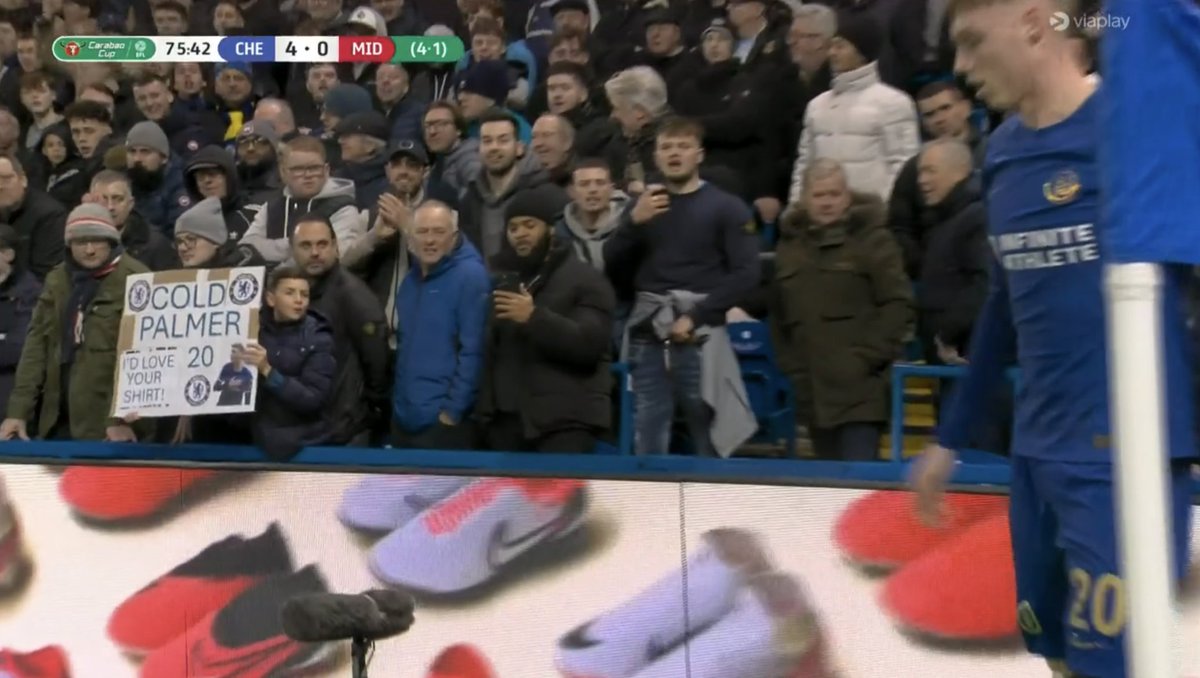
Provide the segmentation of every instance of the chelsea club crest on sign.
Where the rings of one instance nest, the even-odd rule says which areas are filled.
[[[259,284],[257,278],[252,274],[248,273],[244,273],[237,276],[230,285],[230,299],[235,303],[239,305],[245,305],[257,299],[259,292]]]
[[[129,291],[128,306],[135,313],[143,311],[147,306],[149,302],[151,288],[149,283],[144,280],[138,280],[132,284]]]
[[[185,399],[191,406],[196,407],[202,405],[207,402],[211,393],[211,386],[208,378],[202,375],[194,375],[188,381],[185,386]]]

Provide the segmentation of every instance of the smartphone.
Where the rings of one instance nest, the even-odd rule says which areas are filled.
[[[521,292],[521,283],[519,274],[512,272],[501,272],[494,277],[493,284],[494,291],[501,291],[515,293]]]

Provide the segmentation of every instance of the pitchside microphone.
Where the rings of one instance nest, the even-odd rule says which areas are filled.
[[[414,599],[407,594],[392,590],[370,590],[357,595],[322,593],[301,595],[290,598],[281,608],[281,620],[284,631],[289,638],[303,642],[320,642],[353,639],[375,641],[405,633],[414,622]]]

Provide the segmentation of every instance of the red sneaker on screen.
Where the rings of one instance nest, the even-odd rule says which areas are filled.
[[[0,676],[15,678],[70,678],[70,673],[67,657],[62,648],[56,645],[52,645],[27,653],[22,653],[7,649],[0,650]]]
[[[288,545],[278,525],[273,523],[262,535],[248,539],[235,535],[209,545],[198,554],[156,579],[121,603],[111,615],[108,625],[108,635],[124,652],[136,655],[147,654],[185,633],[189,627],[230,602],[240,594],[269,576],[288,573],[294,570]]]
[[[834,528],[834,541],[847,559],[858,566],[882,569],[893,569],[909,563],[959,535],[981,520],[999,514],[1007,514],[1008,500],[1007,496],[955,493],[945,494],[945,525],[935,528],[924,524],[915,511],[915,494],[905,491],[875,491],[853,502],[840,516]]]
[[[427,678],[495,678],[495,673],[489,661],[478,649],[473,646],[465,644],[457,644],[446,648],[437,657],[429,668]]]
[[[61,476],[59,488],[61,497],[78,514],[87,519],[102,521],[133,520],[152,517],[167,508],[190,488],[217,475],[218,471],[159,467],[144,467],[140,468],[71,466]]]
[[[22,589],[27,581],[30,568],[30,562],[25,552],[19,520],[15,508],[9,500],[3,478],[0,476],[0,596],[10,595]]]
[[[148,656],[140,671],[140,678],[282,678],[316,673],[336,655],[335,645],[327,643],[301,643],[290,639],[284,633],[280,619],[280,609],[289,598],[300,595],[328,592],[327,586],[314,565],[298,572],[270,577],[245,591],[220,610],[209,614],[172,641]]]
[[[998,514],[979,522],[956,538],[901,569],[886,581],[881,592],[881,604],[899,625],[914,632],[942,639],[983,641],[1010,638],[1018,633],[1016,584],[1008,515]]]

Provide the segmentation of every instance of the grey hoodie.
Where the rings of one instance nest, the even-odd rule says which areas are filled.
[[[294,199],[286,186],[282,191],[282,195],[265,203],[240,241],[240,246],[251,247],[268,263],[281,263],[291,258],[289,237],[294,227],[295,219],[310,212],[321,213],[330,220],[337,238],[340,253],[345,254],[363,234],[365,227],[360,212],[355,205],[355,187],[353,182],[345,179],[329,178],[316,196],[308,200]]]
[[[516,192],[548,182],[547,175],[533,155],[527,154],[517,161],[517,176],[501,195],[494,195],[486,178],[487,169],[481,168],[466,188],[460,203],[460,228],[467,237],[480,251],[486,262],[499,253],[506,228],[505,210],[509,200]],[[569,200],[563,191],[560,204],[565,205]]]
[[[468,138],[462,140],[446,155],[435,159],[431,178],[438,180],[450,187],[455,193],[461,193],[479,172],[481,163],[478,139]]]
[[[603,254],[604,243],[621,223],[621,219],[632,199],[622,191],[615,191],[611,197],[608,209],[597,220],[594,231],[589,231],[582,221],[578,204],[573,202],[566,207],[556,229],[556,237],[561,241],[570,245],[573,252],[579,259],[602,272],[605,270]]]

